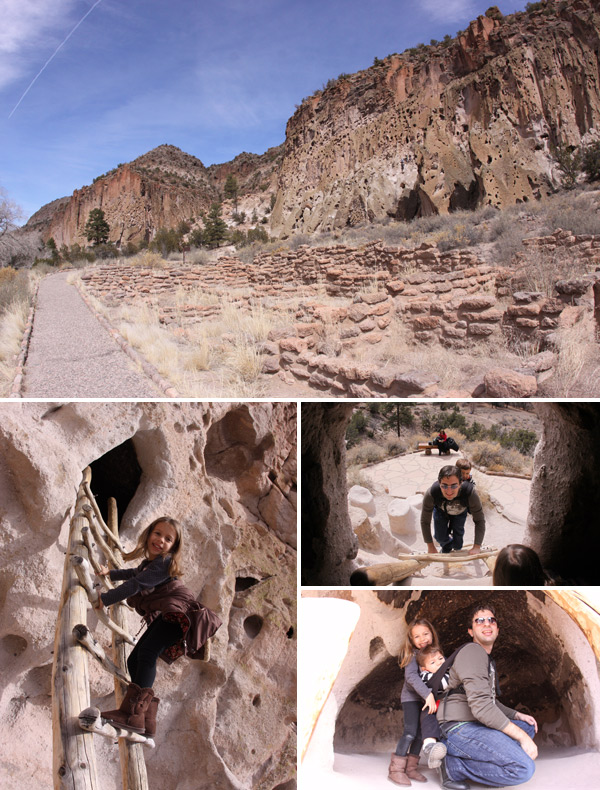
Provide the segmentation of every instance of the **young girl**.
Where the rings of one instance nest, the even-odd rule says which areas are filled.
[[[404,732],[397,744],[395,752],[391,757],[388,776],[391,781],[399,785],[411,786],[411,779],[423,782],[427,780],[417,769],[422,744],[419,725],[421,710],[427,708],[431,714],[435,711],[436,705],[433,693],[420,677],[415,653],[430,644],[439,647],[437,634],[432,624],[424,618],[414,619],[408,626],[406,639],[402,653],[399,659],[400,666],[405,668],[405,680],[401,694],[401,701],[404,719]]]
[[[192,658],[201,658],[200,649],[222,623],[213,612],[197,602],[193,594],[177,577],[182,576],[181,559],[183,545],[182,528],[179,522],[170,517],[161,517],[152,522],[141,534],[134,550],[122,556],[127,561],[141,556],[146,557],[137,568],[109,570],[103,565],[98,575],[109,576],[112,581],[125,580],[123,584],[100,595],[95,608],[109,606],[125,599],[146,621],[148,628],[132,651],[127,661],[131,682],[119,709],[103,713],[103,718],[114,724],[151,737],[155,734],[157,708],[160,700],[154,696],[153,686],[156,674],[156,663],[159,656],[169,663],[186,654]]]

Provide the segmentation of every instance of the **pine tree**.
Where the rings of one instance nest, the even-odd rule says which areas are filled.
[[[209,213],[205,220],[205,226],[203,236],[204,242],[210,246],[214,246],[218,247],[227,237],[228,230],[227,225],[221,216],[222,207],[220,203],[213,203]]]
[[[109,236],[110,228],[105,219],[104,212],[98,208],[90,211],[84,230],[88,241],[92,242],[94,246],[98,246],[107,242]]]
[[[237,204],[238,193],[239,189],[237,179],[231,173],[227,178],[224,187],[224,191],[225,197],[229,199],[233,199],[234,203],[234,209],[237,213],[237,209],[238,203]]]

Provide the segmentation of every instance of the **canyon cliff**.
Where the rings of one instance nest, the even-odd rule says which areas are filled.
[[[598,65],[600,18],[598,0],[579,0],[548,5],[545,11],[479,17],[452,41],[392,55],[359,74],[341,76],[322,92],[305,100],[288,123],[284,156],[272,221],[284,234],[323,230],[393,217],[402,220],[488,204],[499,207],[536,199],[551,191],[556,183],[551,145],[580,145],[598,126],[600,118],[600,81]]]
[[[163,145],[126,164],[121,164],[109,172],[96,178],[93,184],[76,190],[70,198],[62,198],[43,207],[29,219],[25,229],[40,233],[43,242],[53,237],[58,246],[76,244],[88,246],[84,228],[91,210],[101,208],[110,227],[109,241],[121,246],[128,243],[151,239],[159,228],[174,228],[181,222],[197,221],[201,213],[208,212],[213,202],[220,201],[227,176],[233,175],[237,180],[241,194],[252,192],[262,193],[267,204],[269,199],[268,187],[275,189],[276,168],[281,156],[281,147],[272,149],[261,155],[242,153],[229,163],[207,167],[198,159],[171,145]]]
[[[93,185],[75,191],[72,197],[50,204],[31,218],[26,228],[37,229],[44,241],[53,236],[57,244],[86,243],[83,229],[91,208],[102,207],[111,228],[111,241],[122,243],[151,238],[159,227],[174,227],[181,221],[196,218],[221,196],[227,175],[237,177],[241,195],[252,196],[272,235],[285,238],[295,233],[311,233],[393,218],[405,220],[488,204],[500,208],[541,198],[555,190],[561,181],[552,152],[554,146],[578,146],[596,138],[600,124],[600,79],[598,57],[600,46],[600,0],[549,1],[546,5],[504,17],[494,6],[454,37],[390,55],[364,71],[330,80],[324,89],[303,100],[287,124],[285,144],[260,155],[242,154],[229,163],[209,166],[171,146],[162,146],[96,180]],[[277,197],[272,213],[268,207],[273,194]]]

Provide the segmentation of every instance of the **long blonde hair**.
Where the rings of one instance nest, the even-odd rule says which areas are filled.
[[[404,645],[398,659],[400,667],[406,667],[415,654],[415,646],[412,641],[412,631],[414,627],[420,625],[428,628],[432,636],[432,645],[439,648],[439,641],[437,633],[431,622],[424,618],[416,618],[408,624]]]
[[[123,554],[123,559],[129,561],[143,556],[149,560],[147,546],[150,535],[155,527],[160,523],[165,523],[173,527],[176,533],[176,537],[173,546],[169,552],[171,556],[171,560],[169,568],[169,575],[175,579],[183,575],[183,571],[181,565],[181,557],[183,546],[183,529],[181,524],[177,520],[170,517],[159,517],[152,522],[140,535],[134,549],[130,552]]]

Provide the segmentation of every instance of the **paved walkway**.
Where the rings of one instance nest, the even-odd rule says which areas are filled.
[[[137,367],[96,319],[85,304],[74,286],[67,284],[67,271],[44,277],[40,284],[31,338],[21,391],[22,397],[47,399],[94,398],[157,398],[165,395]]]
[[[385,528],[389,528],[387,509],[392,499],[398,498],[405,499],[417,495],[422,495],[437,478],[438,472],[442,466],[454,463],[463,453],[454,453],[450,456],[426,455],[422,452],[397,457],[369,467],[363,473],[373,481],[377,517]],[[476,490],[482,498],[491,500],[491,506],[486,508],[486,530],[484,546],[500,548],[511,543],[522,543],[525,531],[531,481],[527,479],[488,475],[474,470],[473,477],[477,485]],[[492,581],[488,567],[482,559],[455,564],[433,563],[399,584],[415,586],[434,586],[491,585]],[[414,552],[426,551],[419,524],[421,497],[415,498],[418,502],[419,512],[415,514],[415,531],[411,534],[402,536],[401,540]],[[396,557],[386,554],[370,554],[361,549],[357,558],[357,565],[370,565],[394,561]],[[473,519],[468,516],[465,535],[465,545],[473,545]]]

